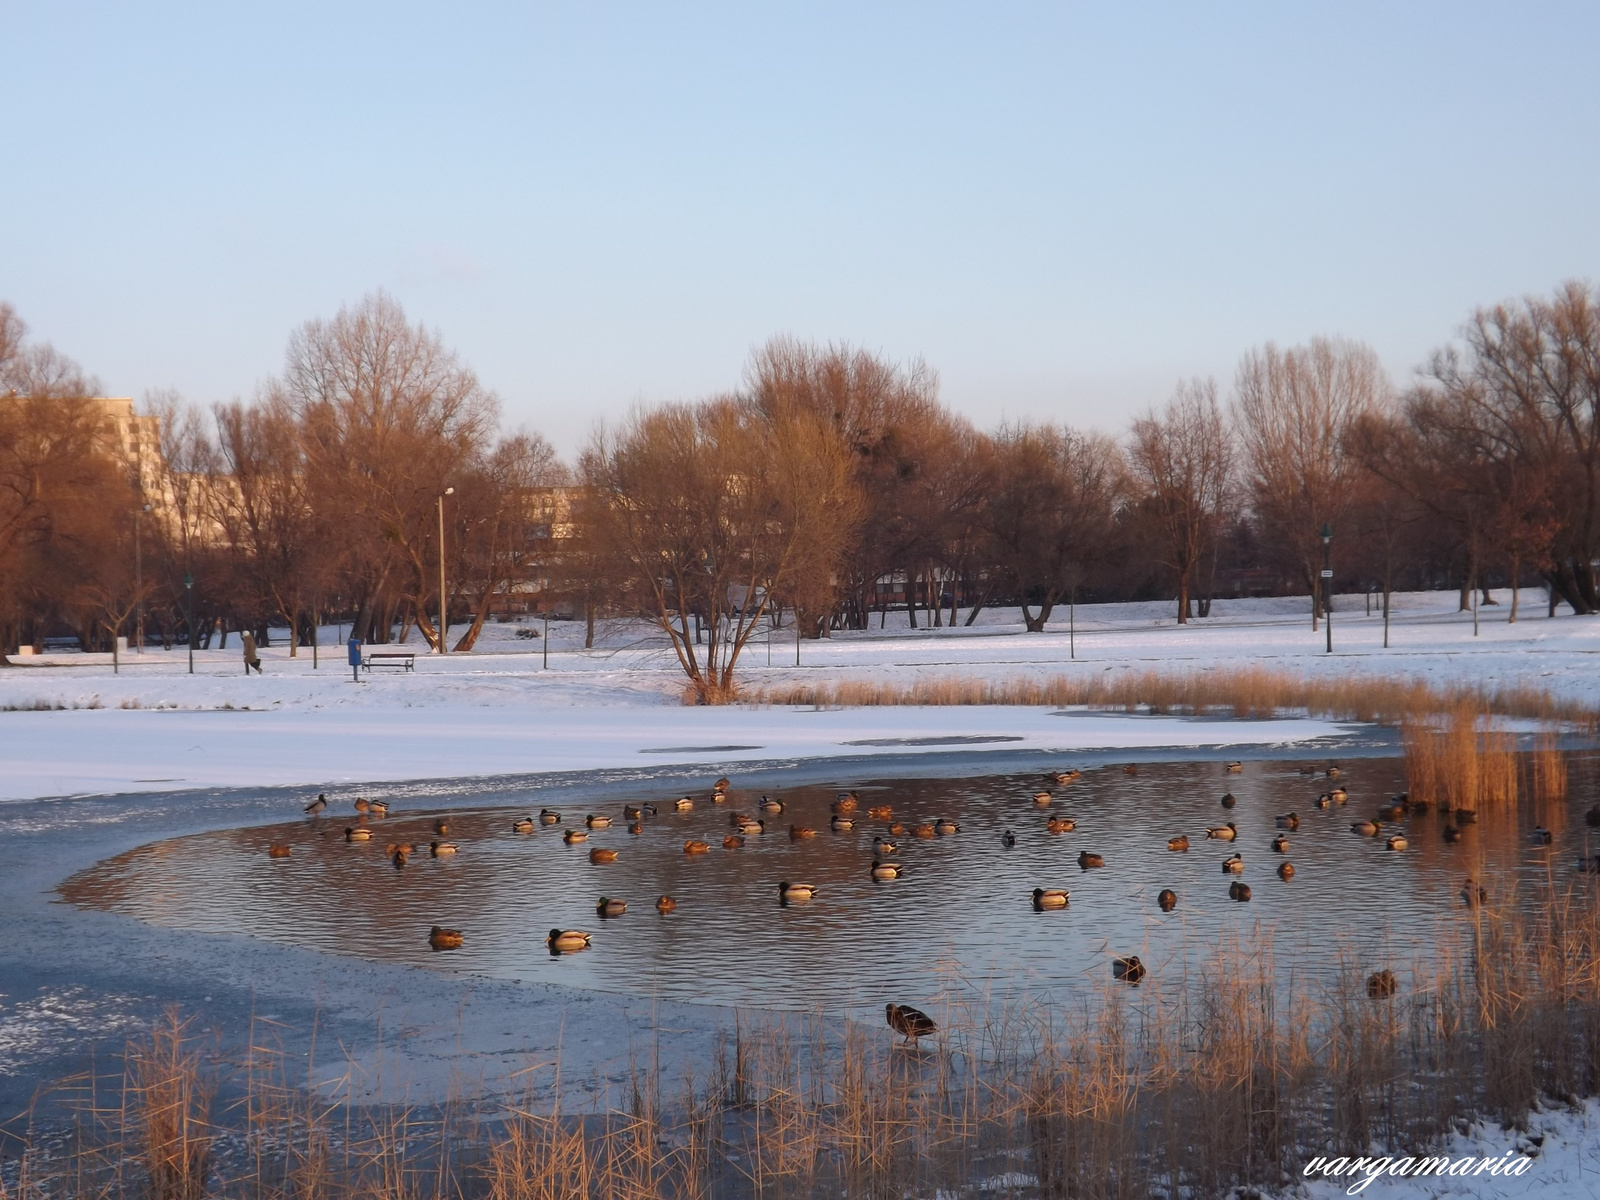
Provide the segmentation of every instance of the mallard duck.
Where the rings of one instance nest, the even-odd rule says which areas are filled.
[[[431,929],[428,939],[431,948],[436,951],[460,948],[463,944],[464,938],[461,930],[434,925]]]
[[[665,914],[673,911],[677,908],[677,903],[675,899],[668,895],[661,895],[656,902],[656,907],[659,912]]]
[[[519,834],[528,834],[533,832],[536,828],[536,823],[532,817],[524,817],[513,822],[513,832]]]
[[[618,851],[614,849],[601,848],[597,847],[589,850],[589,861],[593,864],[607,864],[616,862],[618,858]]]
[[[277,859],[287,858],[291,856],[292,850],[289,845],[279,844],[269,845],[268,852],[268,858]]]
[[[1477,815],[1475,810],[1458,808],[1454,810],[1454,817],[1457,824],[1461,824],[1476,823]]]
[[[1237,826],[1231,821],[1222,826],[1207,828],[1207,838],[1211,840],[1233,841],[1237,836]]]
[[[854,792],[845,792],[837,795],[832,807],[832,811],[837,814],[848,814],[856,811],[859,804],[858,798]]]
[[[560,812],[546,808],[542,808],[539,817],[540,824],[548,826],[560,823],[561,817]]]
[[[1235,761],[1225,764],[1225,773],[1242,773],[1243,765],[1241,761]]]
[[[357,797],[353,804],[354,810],[358,813],[367,813],[370,808],[370,802],[364,797]]]
[[[1378,822],[1364,819],[1350,824],[1351,831],[1362,836],[1375,836],[1381,831]]]
[[[1462,837],[1462,832],[1460,828],[1454,825],[1448,825],[1443,828],[1442,832],[1443,840],[1448,844],[1452,844],[1460,842]]]
[[[1534,844],[1541,845],[1547,845],[1551,844],[1553,840],[1553,836],[1550,830],[1542,826],[1538,826],[1530,833],[1530,839]]]
[[[1177,894],[1171,889],[1162,889],[1158,894],[1157,900],[1158,906],[1163,912],[1171,912],[1177,905]]]
[[[830,827],[834,832],[847,832],[853,830],[855,826],[855,821],[851,817],[840,815],[836,815],[831,818]]]
[[[1082,774],[1081,770],[1075,769],[1067,769],[1067,770],[1055,772],[1053,776],[1056,783],[1063,785],[1069,784],[1081,778]]]
[[[642,820],[643,814],[642,807],[635,805],[623,805],[623,816],[625,821],[637,821]]]
[[[751,820],[749,815],[739,811],[734,811],[729,813],[729,822],[730,826],[737,829],[743,823]]]
[[[878,836],[873,839],[872,849],[875,856],[883,857],[899,854],[898,844],[889,839]]]
[[[1032,798],[1035,807],[1044,808],[1050,806],[1053,799],[1052,794],[1048,791],[1042,790],[1035,793]]]
[[[646,802],[639,806],[643,817],[656,817],[659,813],[658,806],[654,803],[650,802]]]
[[[1271,844],[1271,849],[1275,852],[1281,854],[1285,854],[1289,852],[1290,846],[1289,841],[1286,836],[1280,834],[1274,838]]]
[[[1229,886],[1229,898],[1238,902],[1247,902],[1251,900],[1252,893],[1249,885],[1235,879]]]
[[[921,839],[931,839],[936,837],[937,835],[934,825],[930,823],[921,823],[912,827],[911,831],[911,836]]]
[[[786,902],[801,902],[808,901],[816,895],[818,890],[814,885],[806,883],[791,883],[787,881],[781,881],[778,886],[780,900]]]
[[[1291,862],[1286,861],[1278,865],[1277,874],[1279,878],[1285,881],[1291,880],[1295,873],[1295,868]]]
[[[1066,817],[1050,818],[1046,823],[1047,833],[1056,834],[1075,831],[1076,826],[1075,819]]]
[[[1299,774],[1308,776],[1316,774],[1316,768],[1311,765],[1303,765],[1297,769]]]
[[[1389,836],[1386,840],[1386,849],[1393,851],[1405,851],[1408,847],[1408,842],[1403,834],[1395,834]]]
[[[759,807],[762,811],[773,814],[779,814],[783,812],[785,807],[784,803],[780,800],[763,795],[761,798]]]
[[[695,855],[708,853],[710,849],[710,845],[704,841],[692,839],[684,841],[684,853],[687,855]]]
[[[432,841],[430,845],[430,853],[434,858],[458,854],[458,848],[455,843],[444,841]]]
[[[449,832],[449,823],[443,818],[437,819],[433,822],[433,833],[443,836]]]
[[[384,818],[388,815],[390,806],[387,802],[377,801],[369,801],[368,810],[368,815],[379,818]]]
[[[563,833],[563,841],[569,845],[580,843],[586,841],[589,835],[586,831],[575,828],[571,828]]]
[[[1105,867],[1104,859],[1101,854],[1085,851],[1078,856],[1078,864],[1083,870]]]
[[[952,836],[960,832],[960,825],[953,820],[946,818],[941,818],[934,823],[935,832],[939,836]]]
[[[1275,818],[1275,824],[1279,828],[1293,831],[1299,829],[1300,821],[1296,812],[1290,812],[1290,813],[1279,815]]]
[[[908,1042],[935,1034],[938,1028],[935,1022],[924,1013],[913,1007],[891,1003],[886,1005],[886,1022],[893,1030],[903,1035]]]
[[[747,819],[736,827],[740,834],[748,836],[755,836],[764,833],[764,821]]]
[[[1137,955],[1113,958],[1113,978],[1136,986],[1146,976],[1146,969]]]
[[[891,836],[903,836],[906,832],[906,826],[901,821],[892,821],[887,825],[886,830]]]
[[[809,827],[795,825],[791,824],[789,827],[789,836],[791,840],[798,840],[816,837],[816,830]]]
[[[673,809],[679,812],[690,811],[694,806],[694,800],[690,797],[686,796],[678,799],[673,802]]]
[[[391,862],[396,869],[402,869],[408,862],[411,852],[404,848],[397,848],[389,854]]]
[[[1012,830],[1008,829],[1003,832],[1000,839],[1002,844],[1005,848],[1013,848],[1016,843],[1016,838]]]
[[[1328,793],[1333,803],[1340,805],[1345,804],[1348,800],[1348,791],[1342,785],[1334,788]]]
[[[730,850],[742,848],[745,844],[745,840],[743,836],[736,834],[730,834],[725,836],[722,842],[722,847],[726,850]]]
[[[1035,910],[1059,909],[1067,907],[1069,903],[1069,893],[1066,889],[1056,888],[1035,888],[1032,894],[1032,902]]]
[[[633,822],[627,825],[626,830],[630,835],[639,836],[643,834],[643,826],[641,822]]]
[[[1377,809],[1377,819],[1382,822],[1393,823],[1401,821],[1405,815],[1405,807],[1398,805],[1388,805]]]
[[[305,806],[303,811],[309,815],[315,816],[321,814],[329,806],[325,794],[319,793],[316,799]]]
[[[871,877],[877,881],[884,881],[898,879],[901,875],[903,868],[899,863],[887,863],[874,859],[871,865]]]
[[[1325,777],[1330,778],[1338,778],[1341,774],[1340,768],[1336,765],[1330,765],[1325,772]]]
[[[588,948],[591,942],[591,935],[583,931],[552,928],[547,938],[547,944],[552,952],[559,953],[579,951]]]
[[[601,896],[596,906],[596,913],[603,918],[611,918],[623,915],[627,909],[627,904],[625,900]]]
[[[718,792],[727,793],[731,787],[731,781],[726,776],[718,778],[711,787],[714,792]]]
[[[1222,862],[1222,873],[1237,874],[1242,874],[1244,867],[1244,862],[1240,854],[1236,853]]]
[[[892,820],[893,816],[892,807],[887,805],[870,807],[867,811],[867,815],[869,819],[887,821]]]
[[[372,834],[370,829],[359,827],[345,827],[344,835],[346,842],[368,842],[371,838]]]
[[[1459,893],[1464,903],[1469,907],[1476,907],[1487,902],[1489,897],[1486,889],[1469,878],[1464,883]]]
[[[1331,796],[1327,793],[1323,793],[1318,796],[1314,802],[1314,806],[1319,809],[1328,809],[1332,804]]]
[[[1369,976],[1366,983],[1366,988],[1369,998],[1378,999],[1392,998],[1398,992],[1398,980],[1391,970],[1384,969]]]
[[[608,816],[596,814],[589,814],[585,819],[585,825],[591,829],[599,829],[610,828],[613,819]]]
[[[384,846],[385,854],[392,855],[397,852],[402,852],[408,855],[415,853],[416,849],[415,843],[391,843]]]
[[[1138,764],[1134,764],[1130,763],[1123,766],[1123,773],[1127,775],[1136,775],[1139,769]]]
[[[1187,852],[1191,846],[1187,835],[1179,835],[1168,839],[1167,844],[1167,849],[1172,852]]]
[[[1226,793],[1220,800],[1220,806],[1226,809],[1231,809],[1235,807],[1237,802],[1235,796],[1231,793]]]

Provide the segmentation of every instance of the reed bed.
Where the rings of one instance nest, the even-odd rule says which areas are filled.
[[[1415,680],[1352,676],[1317,678],[1256,667],[1185,672],[1131,671],[994,679],[954,676],[924,678],[907,683],[847,679],[815,684],[781,685],[753,690],[740,697],[746,703],[821,707],[920,706],[1050,706],[1158,714],[1215,714],[1262,719],[1298,713],[1335,719],[1392,724],[1467,707],[1495,717],[1533,719],[1592,733],[1600,729],[1600,710],[1526,686],[1490,688],[1465,683],[1442,687]]]
[[[80,1080],[72,1130],[33,1129],[26,1151],[0,1168],[0,1195],[8,1200],[52,1196],[346,1200],[534,1200],[834,1196],[1211,1197],[1242,1187],[1285,1187],[1312,1155],[1424,1151],[1478,1115],[1518,1126],[1535,1103],[1571,1103],[1600,1091],[1600,903],[1586,881],[1569,889],[1546,881],[1533,896],[1494,887],[1490,903],[1443,918],[1438,953],[1426,963],[1393,963],[1398,993],[1372,997],[1368,979],[1382,965],[1345,950],[1319,982],[1286,984],[1269,939],[1223,946],[1192,976],[1156,969],[1138,989],[1111,982],[1067,1008],[1041,1002],[993,1007],[974,996],[935,1008],[942,1032],[922,1047],[903,1046],[881,1028],[817,1016],[737,1023],[692,1074],[674,1081],[642,1069],[609,1096],[574,1108],[553,1067],[529,1068],[522,1094],[420,1107],[363,1107],[330,1090],[303,1087],[305,1060],[272,1048],[271,1028],[257,1027],[243,1062],[222,1061],[196,1027],[174,1014],[127,1049],[120,1078],[106,1088]]]

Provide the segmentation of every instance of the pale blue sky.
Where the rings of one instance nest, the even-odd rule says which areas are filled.
[[[897,358],[921,355],[940,372],[945,400],[983,424],[1025,415],[1115,429],[1187,374],[1216,374],[1226,384],[1244,349],[1326,333],[1369,340],[1401,382],[1479,304],[1550,288],[1566,276],[1600,280],[1600,4],[823,5],[97,5],[0,1],[4,110],[0,156],[0,297],[120,395],[171,385],[198,402],[246,395],[278,368],[291,329],[381,286],[446,338],[503,398],[508,425],[529,424],[571,452],[597,417],[645,400],[697,396],[736,385],[749,349],[774,333],[850,341]]]

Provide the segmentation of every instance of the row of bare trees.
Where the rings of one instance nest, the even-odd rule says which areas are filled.
[[[417,633],[437,647],[440,603],[466,628],[454,645],[469,650],[488,615],[515,597],[562,598],[593,622],[600,613],[645,614],[665,631],[696,694],[714,700],[731,692],[738,655],[761,625],[789,614],[804,637],[863,627],[896,606],[915,624],[971,623],[987,605],[1018,605],[1027,630],[1042,630],[1064,599],[1176,596],[1179,621],[1205,615],[1219,591],[1317,591],[1325,528],[1336,535],[1338,580],[1347,588],[1458,585],[1462,595],[1536,575],[1578,614],[1595,613],[1600,518],[1600,301],[1586,285],[1566,284],[1553,295],[1480,311],[1407,390],[1395,390],[1370,347],[1336,338],[1252,350],[1242,358],[1226,403],[1213,379],[1183,381],[1168,402],[1136,418],[1124,440],[1047,423],[1013,423],[985,433],[939,403],[936,377],[923,363],[895,364],[858,349],[775,339],[754,353],[738,391],[698,402],[651,407],[599,428],[571,469],[536,434],[501,434],[496,399],[441,341],[380,294],[292,336],[283,371],[253,398],[199,412],[168,395],[145,404],[160,420],[159,479],[118,470],[95,420],[94,383],[48,348],[31,345],[11,310],[0,316],[0,609],[14,634],[44,622],[115,632],[136,607],[167,628],[286,627],[293,648],[329,613],[349,619],[366,641]],[[143,590],[127,571],[129,534],[147,539]]]

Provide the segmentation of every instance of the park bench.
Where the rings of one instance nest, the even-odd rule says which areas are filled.
[[[42,639],[42,645],[45,653],[65,651],[81,651],[81,640],[75,636],[53,636]]]
[[[361,666],[370,672],[375,667],[398,667],[408,671],[414,671],[415,661],[415,652],[395,650],[363,650]]]

